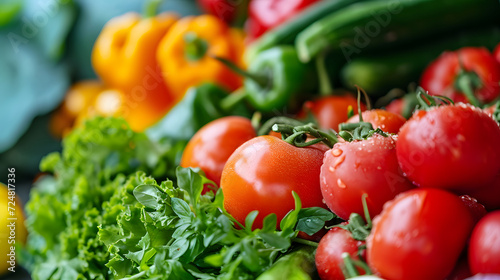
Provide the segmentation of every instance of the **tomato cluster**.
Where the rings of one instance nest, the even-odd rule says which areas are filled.
[[[259,211],[252,228],[262,228],[264,217],[272,213],[280,220],[295,207],[292,191],[298,194],[304,207],[320,207],[329,209],[345,222],[322,232],[316,253],[316,266],[321,279],[342,279],[353,274],[374,274],[386,279],[462,279],[480,273],[500,274],[500,124],[492,117],[491,108],[484,109],[462,102],[455,103],[443,97],[434,97],[422,91],[418,95],[421,105],[407,120],[396,113],[380,109],[368,109],[358,115],[328,124],[328,114],[322,114],[323,101],[313,101],[303,107],[320,121],[318,126],[287,127],[283,123],[272,127],[282,135],[258,135],[248,119],[225,117],[211,123],[198,132],[188,145],[182,160],[184,166],[200,167],[220,188],[224,196],[224,207],[242,226],[249,212]],[[346,113],[352,111],[353,99],[336,111]]]

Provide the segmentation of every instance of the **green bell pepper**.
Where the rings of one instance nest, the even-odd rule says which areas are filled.
[[[244,84],[245,91],[247,92],[247,100],[258,110],[265,112],[282,109],[293,100],[295,96],[300,90],[305,72],[306,66],[299,61],[295,48],[288,46],[282,46],[269,49],[260,53],[250,65],[248,70],[253,73],[257,73],[264,79],[260,80],[250,79],[245,79]]]
[[[299,61],[296,50],[293,46],[277,46],[259,53],[250,64],[247,71],[243,70],[224,58],[215,57],[220,61],[237,73],[245,77],[243,88],[232,94],[223,102],[224,106],[229,107],[239,103],[242,99],[248,101],[255,110],[263,112],[270,112],[274,110],[280,110],[294,103],[298,98],[297,93],[303,88],[306,71],[308,65]]]

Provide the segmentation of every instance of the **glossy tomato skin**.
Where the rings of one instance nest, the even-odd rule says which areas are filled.
[[[453,52],[445,52],[428,66],[423,72],[420,85],[432,95],[441,95],[448,96],[456,102],[468,102],[463,94],[455,88],[455,81],[461,70],[462,66],[464,70],[475,72],[484,84],[474,92],[475,96],[484,103],[488,103],[492,101],[500,95],[500,84],[497,82],[500,81],[500,65],[486,48],[478,47],[465,47]]]
[[[440,189],[414,189],[399,195],[385,206],[383,212],[373,220],[373,228],[367,239],[367,261],[370,267],[379,275],[388,280],[422,280],[444,279],[453,269],[466,243],[473,226],[473,219],[467,208],[458,197],[451,193]]]
[[[339,130],[339,124],[348,120],[348,111],[350,106],[357,113],[357,102],[356,98],[348,94],[343,95],[335,95],[323,97],[313,101],[307,101],[304,105],[302,115],[305,115],[310,112],[314,116],[317,121],[319,126],[324,129],[330,129]],[[361,110],[365,110],[366,106],[361,103]]]
[[[363,111],[362,114],[363,121],[371,123],[374,129],[380,128],[383,131],[389,133],[397,134],[400,128],[407,120],[399,114],[391,112],[386,110],[380,109],[373,109],[371,110]],[[347,120],[347,123],[355,123],[359,122],[359,114],[357,114]]]
[[[344,265],[342,254],[345,252],[349,254],[353,260],[359,260],[358,252],[361,246],[365,245],[365,241],[355,240],[352,235],[348,230],[338,227],[332,227],[320,241],[315,255],[315,262],[318,273],[322,280],[341,280],[345,279],[342,269]],[[358,270],[360,275],[365,274],[365,273],[362,269]]]
[[[471,236],[469,245],[468,254],[470,267],[473,274],[481,273],[488,274],[493,273],[500,274],[500,210],[490,212],[490,213],[481,219],[474,229]]]
[[[340,142],[335,144],[333,148],[325,154],[324,160],[321,170],[321,189],[323,197],[330,210],[344,220],[348,220],[351,213],[357,213],[363,216],[362,195],[367,194],[367,206],[372,217],[381,212],[385,202],[394,198],[397,194],[415,187],[402,174],[399,168],[396,153],[397,136],[390,136],[386,137],[375,134],[366,140],[358,140],[351,142]]]
[[[198,167],[205,172],[206,177],[219,185],[223,168],[230,155],[241,145],[252,138],[256,137],[256,133],[249,119],[238,116],[229,116],[220,118],[209,123],[204,126],[198,131],[195,134],[188,143],[183,153],[180,164],[183,167]]]
[[[252,228],[261,228],[263,218],[269,214],[276,213],[279,222],[290,210],[295,209],[295,203],[292,194],[293,190],[299,195],[303,207],[326,207],[322,200],[319,182],[319,176],[323,155],[329,147],[319,144],[303,148],[295,147],[276,137],[266,135],[256,137],[244,143],[230,156],[223,170],[221,181],[221,186],[224,197],[224,207],[236,220],[243,224],[247,215],[254,210],[258,209],[259,213]]]
[[[397,145],[397,155],[402,170],[410,180],[419,187],[442,188],[468,194],[473,191],[477,191],[481,186],[491,181],[500,172],[500,150],[498,144],[500,140],[500,130],[498,124],[487,114],[482,110],[467,104],[459,103],[458,104],[435,107],[428,110],[417,111],[401,128]]]

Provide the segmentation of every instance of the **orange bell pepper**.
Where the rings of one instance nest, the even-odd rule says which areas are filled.
[[[177,21],[178,17],[170,13],[164,13],[153,17],[143,18],[138,14],[132,12],[111,19],[104,27],[96,40],[92,53],[92,64],[96,73],[108,87],[115,89],[123,93],[123,101],[121,105],[122,116],[131,124],[132,129],[140,132],[164,116],[173,105],[174,98],[163,81],[161,71],[156,60],[156,50],[159,42],[173,24]]]
[[[164,80],[178,102],[183,97],[187,89],[205,82],[213,82],[232,91],[242,86],[242,78],[212,57],[217,56],[230,60],[243,68],[242,56],[244,48],[244,35],[240,30],[231,28],[225,23],[213,15],[185,16],[174,24],[162,40],[157,50],[157,58],[163,73]]]
[[[49,125],[51,133],[55,136],[59,138],[63,137],[74,126],[75,122],[81,115],[85,114],[89,107],[93,105],[96,98],[105,88],[104,84],[100,81],[96,80],[83,80],[85,81],[80,81],[72,85],[66,93],[65,97],[60,107],[52,114]]]

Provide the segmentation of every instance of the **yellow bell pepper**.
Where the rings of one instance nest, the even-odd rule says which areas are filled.
[[[231,28],[225,23],[213,15],[201,15],[184,17],[175,23],[163,38],[157,50],[157,58],[163,74],[164,80],[177,101],[183,97],[187,89],[205,82],[213,82],[232,91],[242,86],[242,78],[212,57],[217,56],[230,60],[243,68],[242,57],[244,46],[244,34],[239,30]]]
[[[140,132],[164,116],[173,105],[173,97],[162,79],[162,74],[156,59],[156,50],[160,41],[170,28],[178,19],[176,15],[169,13],[163,13],[153,17],[143,18],[138,14],[132,12],[114,18],[107,22],[96,40],[92,53],[92,64],[96,73],[109,88],[115,89],[123,93],[123,99],[121,107],[122,116],[131,124],[131,128]]]

